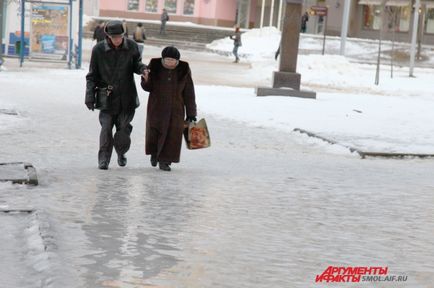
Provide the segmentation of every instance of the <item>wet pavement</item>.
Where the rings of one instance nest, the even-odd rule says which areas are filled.
[[[133,122],[132,147],[128,155],[128,166],[120,169],[113,158],[109,171],[98,171],[96,158],[99,126],[96,112],[88,112],[82,102],[84,94],[74,95],[72,84],[59,93],[50,88],[50,84],[68,77],[73,84],[78,79],[84,80],[79,72],[57,72],[50,75],[23,76],[23,85],[9,89],[7,95],[2,94],[2,100],[12,103],[26,121],[12,130],[0,130],[2,162],[21,161],[31,162],[38,171],[39,186],[0,184],[0,208],[24,208],[38,211],[34,216],[0,215],[0,223],[7,228],[0,239],[5,244],[0,251],[0,275],[7,287],[33,288],[40,287],[247,287],[431,287],[434,280],[434,205],[434,183],[432,176],[434,161],[413,159],[397,160],[371,159],[361,160],[357,155],[327,152],[326,145],[304,141],[299,134],[257,127],[205,115],[210,129],[213,147],[204,150],[190,151],[183,148],[180,164],[174,164],[172,172],[164,172],[150,166],[149,158],[144,156],[144,98]],[[388,266],[391,274],[408,276],[407,283],[352,283],[328,285],[315,283],[315,276],[332,266]]]

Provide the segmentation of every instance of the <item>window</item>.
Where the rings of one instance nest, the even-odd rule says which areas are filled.
[[[194,5],[195,0],[185,0],[184,5],[183,14],[186,15],[193,15],[194,13]]]
[[[380,28],[381,18],[381,6],[377,5],[363,5],[363,28],[366,29],[378,30]]]
[[[164,5],[164,6],[168,13],[176,13],[177,7],[177,0],[165,0]]]
[[[128,0],[128,10],[138,10],[139,8],[139,0]]]
[[[153,12],[155,13],[159,11],[157,11],[158,5],[158,0],[146,0],[145,9],[146,12]]]
[[[434,33],[434,8],[428,8],[426,12],[426,33]]]
[[[399,27],[398,31],[405,32],[409,31],[411,15],[411,10],[410,6],[404,6],[402,7],[398,7],[399,11],[397,21],[399,22],[398,29]]]
[[[397,7],[391,6],[386,6],[385,9],[386,14],[385,16],[387,20],[387,27],[389,31],[398,31],[398,27],[399,23],[398,19],[398,15],[399,9],[398,11]]]
[[[387,24],[387,27],[391,32],[394,28],[396,32],[408,32],[410,26],[411,10],[410,5],[406,6],[385,6],[385,16]],[[379,30],[381,23],[381,5],[364,5],[363,12],[363,25],[364,29]]]

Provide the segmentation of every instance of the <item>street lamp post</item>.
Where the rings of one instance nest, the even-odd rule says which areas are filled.
[[[278,12],[279,10],[278,14],[277,27],[279,31],[281,28],[281,24],[282,10],[283,6],[282,4],[284,0],[279,0],[279,7]]]
[[[381,54],[381,47],[382,43],[383,33],[385,23],[385,6],[386,0],[382,0],[381,3],[381,9],[380,13],[381,22],[380,20],[379,38],[379,42],[377,58],[377,62],[375,80],[375,85],[379,85],[380,78],[380,74]]]
[[[273,25],[274,8],[274,0],[271,1],[270,15],[270,19],[269,26],[272,27]]]
[[[409,75],[410,77],[414,77],[414,72],[415,58],[416,50],[417,30],[419,20],[419,16],[420,0],[416,0],[415,3],[414,11],[413,16],[413,23],[411,39],[410,56],[410,64]]]
[[[262,0],[261,11],[260,26],[261,30],[263,28],[264,16],[265,4],[265,0]]]
[[[21,8],[20,6],[21,12],[21,35],[20,40],[21,38],[20,47],[20,67],[23,67],[24,58],[25,40],[25,6],[26,0],[21,0]]]
[[[4,0],[0,0],[0,67],[2,66],[3,62],[3,40],[3,20],[4,10],[3,12],[4,4]]]
[[[69,49],[68,64],[68,68],[71,69],[72,69],[73,54],[74,46],[72,28],[73,8],[73,4],[72,0],[69,0]]]
[[[77,54],[78,52],[77,58],[76,69],[80,69],[81,68],[82,60],[82,48],[83,28],[83,0],[80,0],[79,3],[79,18],[78,37],[78,49]]]
[[[346,40],[348,32],[349,18],[351,3],[351,1],[349,0],[344,0],[344,10],[342,23],[341,36],[340,51],[340,55],[345,56],[345,50]]]

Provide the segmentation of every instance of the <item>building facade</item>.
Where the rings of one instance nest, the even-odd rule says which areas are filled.
[[[109,0],[100,0],[99,7],[100,8],[99,15],[102,17],[112,17],[129,18],[149,20],[159,20],[163,7],[168,11],[171,21],[175,21],[190,22],[198,24],[227,27],[231,27],[237,24],[244,28],[253,27],[255,20],[255,12],[257,0],[119,0],[115,1]]]
[[[163,8],[168,10],[171,21],[180,21],[208,25],[230,27],[237,25],[243,28],[251,28],[263,26],[273,26],[282,28],[285,4],[285,0],[119,0],[115,1],[109,0],[99,0],[99,16],[155,20],[159,20]],[[409,42],[411,37],[413,21],[413,9],[415,0],[386,0],[385,5],[384,22],[381,21],[381,0],[351,0],[350,20],[348,32],[348,36],[360,38],[378,39],[381,23],[384,23],[383,34],[384,39]],[[309,12],[310,16],[307,25],[307,33],[322,34],[325,28],[327,35],[340,35],[345,0],[303,0],[303,11]],[[418,41],[428,44],[434,44],[434,0],[421,0],[421,8],[419,12],[419,24]],[[325,6],[329,9],[327,16],[316,16],[312,10],[312,6]]]
[[[84,7],[84,14],[88,16],[99,16],[99,0],[85,0],[83,1]]]
[[[115,0],[85,0],[84,5],[85,14],[90,16],[113,17],[152,20],[159,20],[163,8],[168,10],[171,21],[191,22],[198,24],[227,27],[239,26],[243,28],[251,28],[263,26],[269,26],[282,27],[285,4],[285,0]],[[379,39],[380,26],[383,22],[383,39],[410,42],[413,29],[414,6],[415,0],[386,0],[383,13],[384,21],[381,21],[382,13],[382,0],[350,0],[351,4],[349,29],[348,36],[352,37],[374,39]],[[344,4],[346,0],[303,0],[303,11],[308,11],[310,15],[306,33],[323,34],[326,25],[326,35],[340,35]],[[3,1],[3,48],[5,54],[14,54],[20,28],[20,12],[19,5],[20,1]],[[419,43],[434,45],[434,0],[421,0],[421,6],[419,10],[418,39]],[[39,3],[26,3],[26,33],[31,33],[36,29],[42,29],[35,24],[38,20],[33,17],[35,13],[34,8]],[[328,13],[327,17],[314,15],[312,6],[324,6],[328,8]],[[76,27],[77,1],[73,1],[73,27]],[[28,42],[35,52],[40,41],[33,40]],[[59,0],[54,2],[70,2],[67,0]],[[56,33],[66,34],[65,30]],[[42,3],[51,1],[41,0]]]
[[[352,37],[374,39],[378,39],[381,25],[383,25],[383,39],[404,42],[410,42],[411,36],[413,29],[414,6],[415,0],[386,0],[384,8],[384,12],[382,17],[381,0],[351,0],[350,16],[348,36]],[[418,41],[428,44],[434,45],[434,1],[421,1],[421,6],[419,10],[418,37]],[[344,4],[344,0],[326,0],[318,3],[307,3],[306,8],[308,12],[313,5],[328,6],[327,35],[340,35],[341,31],[342,19]],[[323,33],[321,25],[317,25],[325,20],[318,16],[313,16],[308,31],[310,33]]]

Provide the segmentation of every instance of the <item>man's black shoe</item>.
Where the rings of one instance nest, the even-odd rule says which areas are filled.
[[[99,164],[98,168],[102,170],[107,170],[109,165],[110,164],[106,161],[101,161]]]
[[[156,167],[158,162],[156,156],[157,155],[151,155],[150,161],[152,166],[155,167]]]
[[[171,171],[171,169],[169,165],[170,165],[169,163],[161,162],[159,164],[159,169],[163,170],[164,171]]]
[[[118,155],[118,160],[117,158],[118,164],[118,165],[122,167],[126,166],[127,162],[127,158],[123,155]]]

